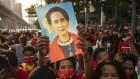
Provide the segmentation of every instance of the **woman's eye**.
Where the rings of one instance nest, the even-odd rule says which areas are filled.
[[[61,69],[65,69],[65,67],[61,67]]]
[[[56,24],[59,22],[57,21],[53,22]]]
[[[109,75],[105,74],[102,74],[103,77],[107,77]]]
[[[111,76],[115,77],[118,77],[118,74],[114,74]]]
[[[61,18],[61,22],[64,22],[65,21],[64,17],[62,20]]]

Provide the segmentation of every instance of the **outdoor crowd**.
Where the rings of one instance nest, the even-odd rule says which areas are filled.
[[[96,27],[87,28],[83,25],[78,23],[77,30],[79,37],[76,38],[81,41],[80,42],[76,44],[77,48],[82,49],[82,54],[76,55],[72,57],[66,59],[51,63],[51,62],[48,55],[50,41],[48,36],[42,36],[40,32],[32,31],[28,31],[12,32],[6,31],[0,32],[0,79],[140,79],[140,57],[138,56],[139,50],[138,52],[135,46],[134,41],[132,38],[134,34],[127,29],[116,29],[112,27],[107,30],[101,27]]]

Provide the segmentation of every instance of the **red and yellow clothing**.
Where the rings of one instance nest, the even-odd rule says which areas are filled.
[[[27,65],[27,63],[22,63],[21,65],[23,66],[23,70],[24,69],[29,73],[35,68],[35,64],[31,65]]]

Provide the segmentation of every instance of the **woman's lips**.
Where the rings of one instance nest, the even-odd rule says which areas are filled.
[[[62,30],[58,30],[60,31],[64,31],[64,29],[60,29]]]

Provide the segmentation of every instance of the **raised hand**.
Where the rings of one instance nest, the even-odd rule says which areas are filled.
[[[84,25],[80,24],[79,23],[77,27],[78,35],[81,37],[85,37],[85,36],[87,33],[86,27]]]
[[[40,53],[41,54],[47,55],[46,54],[46,53],[49,49],[49,42],[50,44],[49,37],[47,36],[42,36],[38,39],[37,44],[36,46]]]

